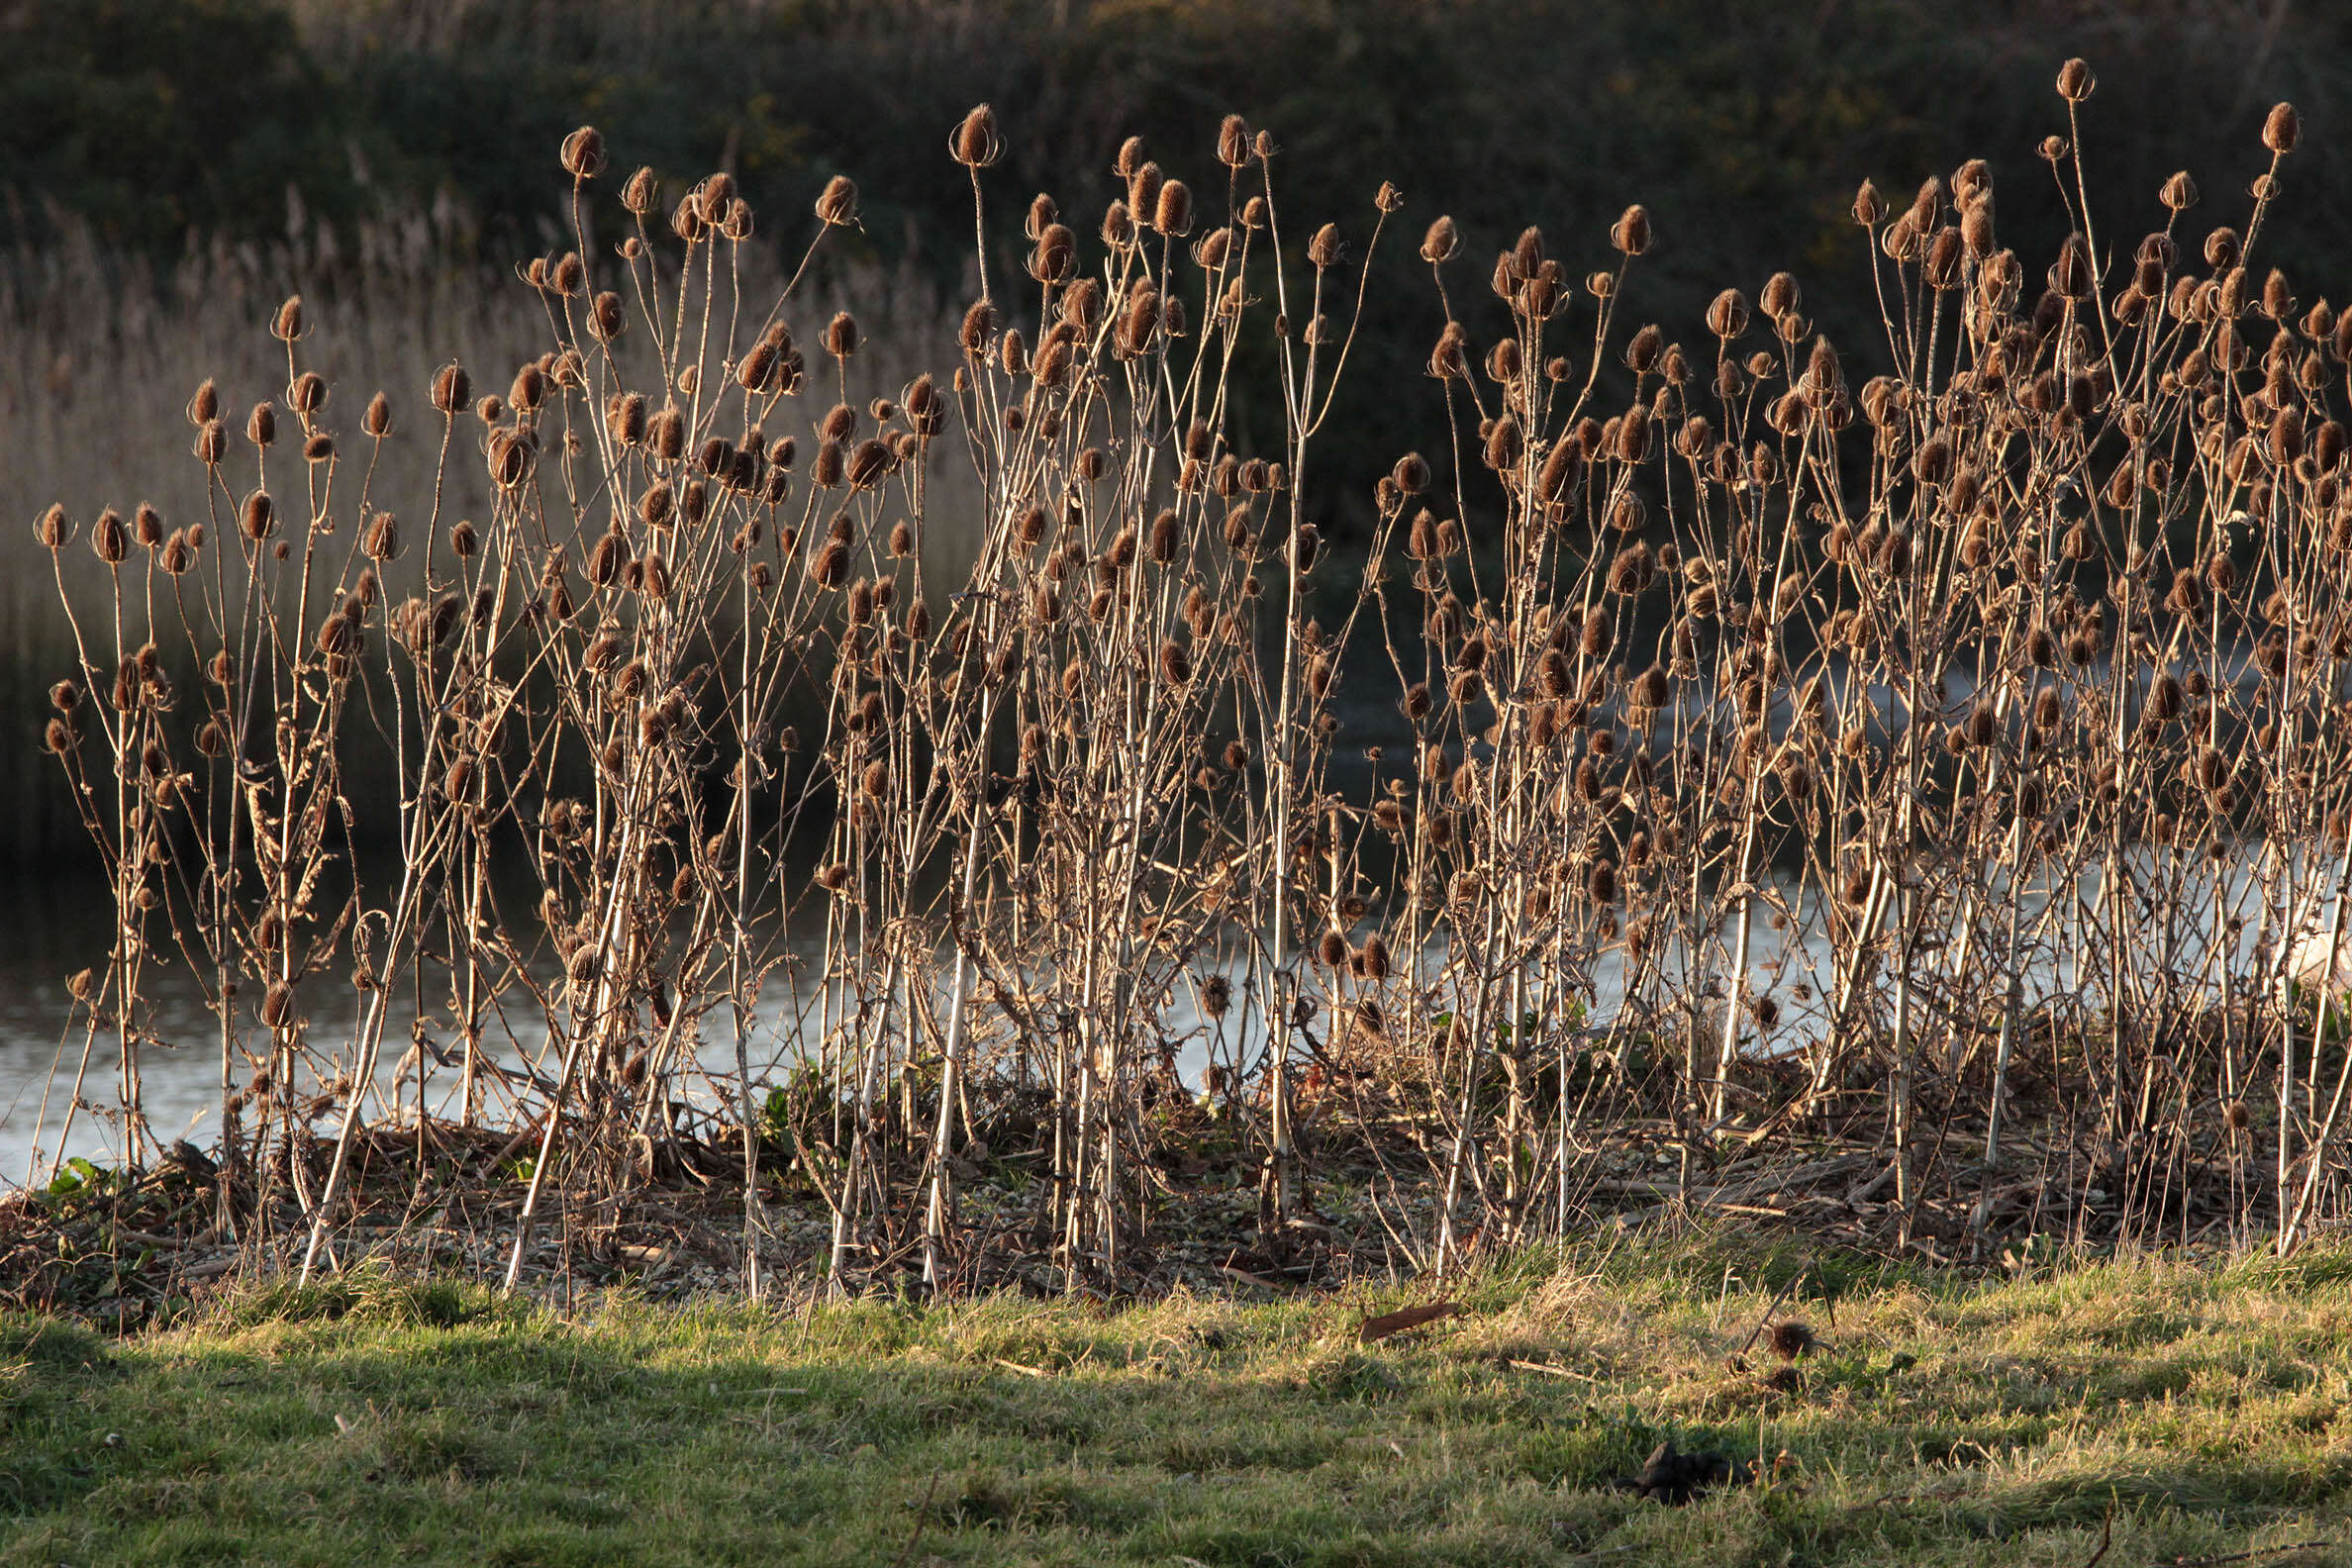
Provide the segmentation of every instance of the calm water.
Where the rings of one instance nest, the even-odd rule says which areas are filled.
[[[109,939],[110,912],[66,881],[0,882],[0,1183],[22,1184],[34,1167],[37,1140],[43,1163],[66,1153],[114,1164],[121,1157],[120,1130],[102,1117],[79,1113],[62,1146],[58,1135],[84,1043],[80,1032],[64,1033],[71,1012],[65,977],[85,966],[102,966]],[[165,964],[144,991],[151,1007],[147,1021],[162,1042],[143,1048],[145,1103],[155,1135],[209,1144],[218,1136],[219,1025],[182,967]],[[1760,905],[1750,932],[1749,986],[1779,999],[1783,1017],[1770,1037],[1742,1042],[1748,1053],[1795,1049],[1820,1030],[1834,974],[1827,942],[1805,919],[1778,930]],[[755,1080],[774,1076],[822,1027],[807,990],[795,996],[779,978],[772,980],[753,1029],[749,1053]],[[2204,972],[2210,949],[2209,890],[2177,931],[2136,932],[2143,945],[2186,976]],[[349,1037],[360,1023],[357,994],[321,979],[304,993],[312,1033],[322,1041]],[[705,1075],[687,1085],[689,1098],[711,1106],[735,1072],[730,1016],[718,1010],[703,1019]],[[485,1042],[499,1061],[552,1078],[557,1067],[538,1021],[511,1011],[512,1034]],[[1208,1059],[1209,1032],[1190,1009],[1191,987],[1178,986],[1178,1006],[1163,1024],[1180,1042],[1179,1071],[1196,1086]],[[391,1070],[408,1046],[406,1019],[399,1016],[387,1032],[373,1115],[414,1109],[414,1077],[394,1085]],[[117,1100],[118,1065],[109,1041],[100,1038],[88,1054],[84,1097],[103,1108]],[[2072,979],[2048,954],[2028,954],[2026,1006],[2038,1007],[2070,991]],[[1593,977],[1591,1021],[1606,1027],[1621,999],[1622,971],[1612,958]],[[2223,888],[2250,932],[2234,943],[2229,962],[2240,972],[2249,961],[2256,891],[2241,873]],[[1246,1010],[1236,1005],[1217,1051],[1221,1059],[1252,1062],[1263,1045],[1262,1030],[1235,1031]],[[438,1113],[456,1090],[457,1070],[441,1066],[431,1076],[428,1099]],[[1716,935],[1715,973],[1727,967],[1735,933],[1728,924]],[[1687,972],[1688,952],[1668,956],[1669,982]],[[1802,916],[1806,911],[1794,886],[1778,890]],[[1948,954],[1929,951],[1919,962],[1943,967]],[[2027,912],[2043,907],[2047,893],[2028,893]]]

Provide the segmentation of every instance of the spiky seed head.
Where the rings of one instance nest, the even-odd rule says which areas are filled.
[[[92,527],[90,536],[91,547],[100,560],[110,565],[119,564],[128,555],[129,538],[122,518],[112,507],[103,511]]]
[[[394,558],[399,553],[399,531],[396,517],[391,512],[378,512],[369,523],[363,539],[363,551],[372,560],[380,562]]]
[[[1166,237],[1181,237],[1190,233],[1193,213],[1190,189],[1183,181],[1169,180],[1162,184],[1158,192],[1153,211],[1152,225],[1157,232]]]
[[[1738,289],[1724,289],[1711,303],[1707,315],[1707,325],[1713,334],[1727,343],[1743,336],[1749,324],[1749,305],[1743,294]]]
[[[585,180],[601,174],[607,165],[607,153],[603,136],[595,127],[583,125],[565,137],[559,151],[560,165],[577,180]]]
[[[1611,243],[1617,249],[1628,256],[1640,256],[1652,244],[1651,220],[1645,206],[1634,204],[1625,209],[1613,227],[1611,233]]]
[[[1201,988],[1201,1001],[1204,1012],[1212,1019],[1223,1019],[1230,1008],[1231,988],[1228,978],[1222,974],[1213,974],[1204,981]]]
[[[2275,105],[2268,114],[2262,132],[2262,140],[2265,147],[2274,153],[2283,155],[2294,150],[2300,139],[2300,122],[2298,114],[2292,104],[2282,102]]]
[[[992,165],[1003,155],[1003,143],[996,116],[991,104],[983,103],[973,107],[959,123],[951,135],[949,143],[950,152],[955,161],[973,170]]]
[[[1217,155],[1220,162],[1230,169],[1238,169],[1247,165],[1254,156],[1250,128],[1239,114],[1227,114],[1221,123],[1217,145]],[[1130,138],[1129,143],[1136,146],[1136,152],[1140,153],[1139,139]],[[1127,157],[1127,148],[1122,148],[1122,158]],[[1120,172],[1124,174],[1128,170],[1122,168]]]
[[[2096,87],[2096,75],[2085,60],[2075,57],[2065,61],[2057,75],[2056,88],[2060,96],[2071,103],[2080,103],[2092,95]]]

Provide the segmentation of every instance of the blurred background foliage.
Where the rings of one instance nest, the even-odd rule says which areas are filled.
[[[1217,120],[1231,110],[1276,133],[1294,233],[1332,217],[1360,243],[1380,180],[1397,181],[1410,201],[1373,279],[1379,324],[1335,459],[1376,474],[1435,405],[1396,397],[1397,375],[1415,375],[1443,315],[1414,250],[1421,224],[1449,211],[1466,233],[1453,297],[1478,329],[1485,258],[1533,222],[1575,272],[1606,263],[1605,226],[1629,201],[1649,205],[1660,242],[1637,275],[1629,314],[1700,341],[1699,310],[1715,289],[1794,269],[1822,330],[1866,351],[1879,315],[1847,205],[1865,175],[1900,198],[1972,155],[1993,161],[2004,240],[2037,270],[2070,224],[2036,144],[2066,123],[2050,81],[2061,58],[2082,53],[2100,71],[2083,149],[2110,247],[2156,223],[2159,180],[2189,167],[2207,196],[2187,227],[2242,222],[2263,112],[2280,97],[2297,102],[2307,127],[2268,253],[2309,297],[2352,288],[2331,276],[2352,236],[2352,189],[2334,132],[2352,76],[2352,7],[2294,0],[0,0],[0,232],[20,264],[84,224],[105,249],[157,264],[223,239],[263,243],[304,225],[326,236],[392,215],[425,213],[449,262],[499,265],[559,243],[566,192],[552,150],[576,123],[604,129],[619,172],[648,162],[671,191],[726,166],[788,246],[827,177],[848,172],[864,190],[863,259],[929,278],[952,301],[970,293],[968,187],[942,149],[946,130],[973,101],[997,104],[1010,149],[988,180],[1004,266],[1015,267],[1025,199],[1050,190],[1083,234],[1118,188],[1110,164],[1127,134],[1210,197]]]
[[[2034,144],[2064,122],[2049,82],[2060,58],[2083,53],[2101,73],[2086,143],[2094,183],[2148,209],[2163,174],[2191,166],[2214,197],[2235,194],[2262,163],[2254,132],[2273,99],[2297,101],[2309,137],[2292,184],[2331,191],[2344,176],[2329,131],[2352,74],[2352,8],[2303,0],[8,0],[0,5],[0,171],[7,239],[40,242],[59,212],[87,216],[114,245],[169,252],[195,233],[266,234],[284,221],[288,188],[329,222],[452,198],[501,239],[551,235],[562,196],[550,149],[575,123],[599,123],[623,163],[646,162],[678,182],[726,165],[766,211],[797,210],[833,172],[851,172],[866,189],[870,243],[957,268],[965,186],[941,150],[946,128],[975,100],[997,103],[1011,147],[996,176],[1009,225],[1034,188],[1083,211],[1114,194],[1110,160],[1122,137],[1140,132],[1171,173],[1205,179],[1217,119],[1233,110],[1277,131],[1306,203],[1360,220],[1380,179],[1397,180],[1422,217],[1446,209],[1487,240],[1533,221],[1590,241],[1626,201],[1646,201],[1669,241],[1663,272],[1694,289],[1770,266],[1843,262],[1845,200],[1866,174],[1897,190],[1981,154],[2012,183],[2047,186]],[[2303,248],[2330,255],[2352,209],[2304,202]]]
[[[1422,448],[1446,474],[1444,396],[1422,370],[1445,312],[1416,249],[1430,218],[1453,214],[1466,241],[1446,285],[1480,351],[1506,322],[1485,284],[1494,252],[1535,223],[1573,277],[1614,262],[1607,227],[1630,201],[1649,207],[1658,240],[1634,269],[1620,332],[1650,320],[1706,360],[1705,301],[1787,268],[1803,280],[1806,310],[1865,376],[1888,359],[1866,246],[1846,214],[1865,176],[1901,205],[1922,180],[1982,155],[1994,168],[2001,236],[2036,278],[2073,223],[2037,145],[2068,126],[2053,76],[2076,53],[2099,71],[2082,138],[2103,251],[2126,260],[2167,173],[2191,169],[2205,196],[2181,225],[2188,250],[2215,224],[2243,224],[2269,104],[2295,101],[2305,129],[2255,263],[2284,266],[2303,301],[2352,301],[2352,173],[2338,137],[2352,92],[2352,6],[2315,0],[0,0],[0,737],[39,735],[46,684],[74,666],[32,517],[60,500],[76,521],[149,497],[175,522],[210,504],[179,411],[206,375],[239,400],[279,394],[283,352],[260,329],[286,293],[302,291],[321,330],[305,353],[358,401],[380,385],[408,418],[436,364],[461,356],[487,385],[545,347],[545,322],[516,265],[570,242],[559,139],[582,122],[606,132],[615,169],[593,189],[596,234],[618,238],[620,179],[644,162],[673,199],[715,167],[735,172],[776,250],[797,259],[823,182],[844,172],[862,187],[862,230],[833,240],[810,309],[854,302],[879,367],[951,362],[953,325],[975,290],[969,187],[944,140],[971,103],[995,103],[1008,152],[985,176],[995,278],[1019,277],[1028,198],[1048,190],[1083,239],[1115,194],[1114,152],[1127,134],[1220,212],[1216,128],[1228,111],[1274,133],[1284,238],[1294,249],[1327,218],[1365,254],[1380,181],[1400,185],[1407,204],[1373,257],[1367,324],[1310,472],[1306,499],[1342,546],[1398,453]],[[28,744],[0,747],[0,859],[42,856],[79,839],[52,765]],[[1271,451],[1281,421],[1264,366],[1242,363],[1230,423],[1239,445]],[[420,506],[436,480],[434,443],[395,433],[379,483],[391,505]],[[1554,329],[1553,346],[1587,368],[1589,301]],[[76,548],[67,576],[98,569]]]

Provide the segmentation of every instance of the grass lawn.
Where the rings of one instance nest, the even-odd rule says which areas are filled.
[[[893,1305],[657,1308],[615,1294],[564,1316],[465,1287],[367,1280],[239,1295],[162,1331],[110,1341],[57,1320],[0,1320],[0,1564],[723,1564],[838,1563],[1471,1564],[2090,1564],[2352,1562],[2352,1249],[2199,1264],[2134,1257],[1973,1278],[1823,1256],[1783,1303],[1821,1342],[1793,1366],[1744,1343],[1812,1254],[1789,1242],[1715,1234],[1512,1259],[1459,1285],[1465,1315],[1366,1346],[1356,1331],[1365,1315],[1429,1300],[1426,1289],[1253,1305],[1192,1298],[1119,1309],[997,1298],[919,1309]],[[1759,1481],[1674,1508],[1607,1487],[1664,1438],[1759,1463]]]

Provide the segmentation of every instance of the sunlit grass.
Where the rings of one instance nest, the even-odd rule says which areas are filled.
[[[1355,1333],[1362,1316],[1406,1300],[1393,1292],[1258,1306],[1186,1298],[1123,1310],[1000,1297],[918,1310],[894,1305],[652,1308],[616,1294],[568,1318],[465,1288],[371,1281],[237,1298],[179,1328],[118,1343],[32,1319],[7,1326],[2,1562],[572,1562],[1844,1563],[2083,1563],[2107,1539],[2109,1561],[2149,1564],[2262,1549],[2280,1561],[2327,1562],[2352,1534],[2352,1451],[2340,1420],[2352,1391],[2344,1252],[2283,1264],[2114,1259],[1979,1279],[1882,1265],[1719,1235],[1616,1251],[1525,1256],[1463,1283],[1464,1319],[1369,1347]],[[1761,1461],[1762,1482],[1672,1510],[1607,1488],[1664,1438]],[[1789,1378],[1747,1340],[1776,1300],[1824,1341]]]

